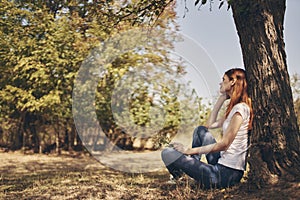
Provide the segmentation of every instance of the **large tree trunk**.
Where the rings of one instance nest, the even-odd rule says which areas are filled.
[[[244,65],[249,77],[249,91],[252,98],[255,117],[253,127],[251,139],[252,145],[250,149],[250,170],[249,181],[260,187],[264,184],[272,183],[276,183],[279,177],[284,177],[284,175],[297,175],[299,179],[300,169],[300,145],[299,129],[294,109],[289,76],[287,69],[285,46],[283,38],[283,24],[286,5],[284,0],[232,0],[231,5],[236,26],[240,40],[243,55]]]

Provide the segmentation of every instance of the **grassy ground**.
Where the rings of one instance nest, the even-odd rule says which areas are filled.
[[[122,199],[129,200],[136,199],[140,200],[145,199],[149,200],[152,199],[158,200],[165,199],[260,199],[299,199],[300,195],[300,183],[284,183],[260,190],[249,190],[246,183],[235,187],[221,190],[202,190],[195,183],[188,179],[178,184],[173,185],[167,183],[169,176],[165,169],[153,173],[139,174],[126,173],[113,170],[104,166],[88,155],[76,155],[64,154],[60,156],[52,155],[38,155],[40,154],[25,155],[19,152],[10,152],[8,153],[0,153],[0,199],[65,199]]]

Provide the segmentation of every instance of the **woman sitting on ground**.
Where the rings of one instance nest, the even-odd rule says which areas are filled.
[[[237,68],[226,71],[220,84],[220,95],[211,113],[206,125],[197,127],[194,131],[193,136],[192,148],[187,148],[179,143],[172,143],[173,147],[166,148],[162,152],[162,158],[167,168],[176,181],[185,173],[197,181],[206,188],[221,188],[228,187],[240,182],[245,170],[248,145],[248,133],[251,127],[253,116],[251,102],[247,92],[247,83],[245,70]],[[222,127],[223,133],[222,139],[218,143],[209,131],[210,129]],[[217,120],[218,113],[226,99],[230,99],[225,115]],[[201,154],[206,154],[207,163],[200,161]]]

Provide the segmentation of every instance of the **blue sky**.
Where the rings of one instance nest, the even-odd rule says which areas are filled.
[[[195,41],[206,51],[209,57],[210,57],[220,73],[222,73],[229,68],[234,67],[243,67],[242,55],[239,40],[233,20],[232,11],[227,9],[227,5],[218,10],[219,1],[215,1],[212,11],[209,10],[209,5],[205,5],[199,10],[194,5],[194,1],[187,0],[189,10],[183,19],[184,11],[184,0],[178,0],[178,20],[181,32]],[[300,13],[298,10],[300,7],[300,0],[287,0],[287,6],[284,25],[284,39],[286,44],[286,48],[288,68],[290,75],[296,73],[300,74],[300,68],[299,64],[300,58],[299,54],[300,50],[300,25],[299,27]]]

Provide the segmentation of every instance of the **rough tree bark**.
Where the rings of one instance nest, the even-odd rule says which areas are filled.
[[[230,2],[236,27],[240,40],[244,63],[245,68],[249,76],[249,91],[253,101],[254,112],[255,116],[251,138],[250,159],[249,157],[250,167],[249,182],[261,188],[265,184],[276,183],[280,177],[287,177],[284,175],[291,175],[299,178],[300,172],[300,143],[299,130],[293,104],[292,94],[286,60],[285,45],[283,37],[283,26],[286,4],[286,0],[231,0]]]

